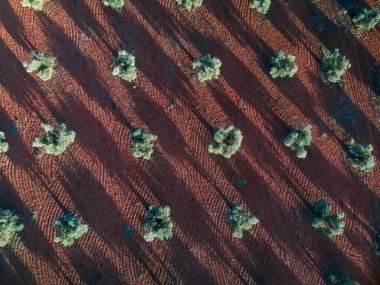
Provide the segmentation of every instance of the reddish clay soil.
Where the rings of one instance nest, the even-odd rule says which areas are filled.
[[[380,28],[360,34],[354,31],[334,1],[315,0],[313,5],[305,1],[273,1],[270,11],[265,17],[250,9],[246,0],[204,1],[204,5],[193,12],[179,11],[174,0],[129,0],[120,13],[105,7],[97,0],[71,0],[49,1],[41,13],[22,7],[19,0],[2,0],[0,12],[0,93],[0,129],[5,131],[10,147],[9,154],[1,154],[0,206],[16,210],[26,227],[8,247],[1,249],[1,283],[6,284],[267,284],[324,284],[323,277],[328,270],[345,270],[361,284],[380,284],[379,260],[373,253],[373,239],[380,227],[380,116],[380,100],[374,97],[371,78],[380,60]],[[39,155],[32,147],[32,141],[42,133],[41,122],[53,124],[65,123],[78,134],[75,141],[61,157]],[[334,210],[345,212],[346,229],[344,235],[329,239],[310,227],[308,206],[323,197],[330,202]],[[174,236],[170,241],[145,243],[141,224],[149,204],[170,205],[174,224]],[[230,123],[242,130],[244,138],[241,150],[229,160],[208,153],[206,148],[214,128]],[[340,48],[353,65],[343,79],[341,87],[333,87],[324,82],[319,71],[319,62],[323,49]],[[53,220],[68,210],[90,226],[89,232],[68,249],[54,242]],[[352,169],[344,151],[344,140],[349,136],[374,147],[377,165],[371,174],[362,174]],[[236,203],[244,205],[259,217],[260,223],[240,240],[232,239],[232,230],[225,218],[228,207]],[[314,139],[308,158],[301,161],[281,143],[283,138],[293,127],[312,124]],[[130,151],[130,128],[143,127],[158,135],[156,150],[150,162],[134,158]],[[33,49],[55,55],[57,64],[53,79],[45,83],[21,67]],[[295,55],[300,69],[295,78],[272,80],[268,74],[268,57],[279,50]],[[216,56],[223,61],[220,79],[211,83],[199,84],[191,68],[191,62],[205,52]],[[111,60],[121,48],[136,55],[138,79],[134,85],[111,76]],[[18,121],[19,135],[10,134],[9,130],[13,121]],[[233,186],[236,179],[246,179],[247,185],[241,188]],[[127,223],[133,228],[129,238],[122,230]],[[37,219],[29,220],[30,211],[37,211]],[[367,4],[380,9],[380,3],[374,0]]]

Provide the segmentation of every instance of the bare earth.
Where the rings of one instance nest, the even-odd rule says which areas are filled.
[[[380,284],[379,259],[373,253],[373,239],[380,227],[380,99],[376,99],[372,89],[372,75],[380,60],[380,25],[370,32],[356,33],[334,1],[316,0],[314,6],[303,0],[285,1],[273,0],[269,13],[265,17],[250,9],[248,0],[206,0],[200,8],[192,12],[180,11],[174,0],[128,0],[120,13],[105,7],[97,0],[71,0],[49,1],[41,13],[22,7],[19,0],[2,0],[0,12],[0,129],[5,131],[10,147],[9,153],[0,155],[0,206],[18,212],[25,228],[9,247],[1,248],[1,284],[193,284],[262,284],[307,285],[324,284],[323,277],[328,270],[345,270],[362,285]],[[41,122],[52,124],[65,123],[78,134],[75,143],[60,157],[42,155],[32,148],[32,141],[42,133]],[[330,240],[310,226],[308,207],[319,198],[326,198],[334,209],[345,212],[345,234]],[[170,241],[146,243],[143,239],[142,221],[149,204],[170,205],[174,224],[174,236]],[[229,160],[207,153],[207,147],[214,129],[232,123],[244,133],[242,149]],[[323,49],[339,48],[353,64],[339,88],[331,86],[324,81],[318,68]],[[90,226],[89,232],[68,249],[54,242],[53,220],[68,210]],[[371,143],[378,163],[372,174],[362,174],[352,169],[343,149],[343,142],[349,135],[366,144]],[[242,204],[258,216],[261,222],[240,240],[232,238],[232,230],[225,217],[230,204]],[[301,160],[282,144],[283,137],[293,128],[307,124],[313,125],[313,142],[308,158]],[[130,149],[130,128],[144,127],[158,136],[156,151],[150,161],[133,158]],[[21,66],[33,49],[56,56],[56,67],[53,79],[44,83]],[[280,50],[295,55],[300,70],[294,78],[272,80],[269,75],[268,57]],[[120,81],[111,74],[111,60],[121,48],[136,55],[138,78],[135,84]],[[222,60],[221,78],[211,83],[200,84],[191,68],[192,61],[206,52]],[[9,130],[13,121],[18,121],[19,135],[12,134]],[[233,184],[238,179],[245,179],[247,184],[239,189]],[[122,230],[127,223],[133,229],[129,237]],[[369,4],[380,10],[380,2],[372,0]],[[35,221],[28,218],[32,211],[38,212]]]

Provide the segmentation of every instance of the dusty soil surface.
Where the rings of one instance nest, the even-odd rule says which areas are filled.
[[[323,277],[328,270],[345,270],[361,284],[380,284],[379,260],[373,253],[373,241],[380,227],[380,120],[380,101],[373,92],[372,77],[380,60],[380,26],[370,32],[357,33],[334,1],[274,1],[266,17],[250,9],[246,0],[204,1],[204,5],[193,12],[180,11],[173,0],[129,0],[120,13],[105,7],[97,0],[71,0],[49,1],[40,13],[21,7],[20,0],[2,0],[0,12],[0,129],[5,131],[10,147],[9,153],[0,155],[0,206],[16,210],[27,228],[8,247],[1,249],[1,283],[7,284],[324,284]],[[65,123],[78,134],[75,143],[60,157],[39,154],[31,146],[33,139],[42,133],[41,122],[53,124]],[[329,240],[309,225],[309,205],[323,197],[330,202],[334,210],[345,212],[346,229],[344,235]],[[145,243],[141,226],[146,209],[151,204],[170,205],[174,224],[174,238],[165,242]],[[242,130],[244,138],[241,150],[229,160],[208,153],[206,148],[214,129],[230,123]],[[323,49],[340,48],[353,64],[340,86],[331,86],[324,81],[318,68]],[[89,232],[68,249],[54,242],[53,220],[69,210],[90,226]],[[361,142],[373,144],[378,163],[372,174],[362,174],[352,169],[344,151],[344,141],[349,135]],[[225,218],[228,207],[236,203],[244,205],[259,217],[260,223],[240,240],[232,239],[232,230]],[[294,127],[311,124],[314,138],[308,159],[300,160],[282,144],[283,137]],[[51,81],[43,82],[33,74],[27,74],[21,64],[34,49],[56,56],[55,75]],[[149,161],[134,158],[130,151],[130,128],[144,127],[159,137],[153,158]],[[300,69],[295,78],[272,80],[268,74],[268,57],[280,50],[295,55]],[[211,83],[199,84],[191,68],[191,62],[205,52],[216,56],[223,61],[220,79]],[[111,76],[111,60],[121,48],[136,55],[138,79],[133,85]],[[248,184],[238,189],[233,182],[244,178]],[[14,120],[18,123],[19,135],[9,131]],[[122,231],[125,225],[131,225],[132,233],[129,237]],[[38,212],[35,221],[28,218],[32,211]],[[380,9],[380,2],[370,1],[370,5]]]

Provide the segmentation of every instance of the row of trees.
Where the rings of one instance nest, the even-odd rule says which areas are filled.
[[[380,12],[373,8],[366,8],[359,5],[350,1],[344,0],[337,0],[343,5],[347,12],[350,16],[353,24],[359,29],[364,29],[369,30],[375,27],[380,21]],[[269,10],[271,4],[271,0],[246,0],[249,1],[249,5],[252,9],[257,10],[258,13],[265,15]],[[204,0],[172,0],[173,2],[175,1],[180,9],[186,10],[190,11],[201,6]],[[37,11],[42,11],[44,3],[49,0],[21,0],[22,6],[31,8]],[[122,9],[125,4],[125,0],[102,0],[102,3],[106,6],[118,11]]]
[[[171,211],[169,206],[161,206],[151,205],[148,209],[145,218],[145,223],[143,224],[144,234],[144,238],[148,243],[156,239],[165,240],[172,238],[173,234],[173,223],[171,219]],[[343,219],[344,215],[341,211],[330,214],[332,208],[327,201],[321,199],[316,202],[311,223],[314,228],[322,230],[329,238],[343,234],[345,226]],[[87,224],[83,224],[72,213],[68,213],[63,216],[59,216],[54,220],[53,225],[59,234],[55,238],[55,242],[61,243],[65,246],[70,246],[87,232],[89,228]],[[226,215],[227,220],[233,228],[233,236],[239,239],[243,237],[244,231],[250,231],[254,225],[259,224],[259,219],[254,215],[245,210],[242,205],[233,205],[229,210]],[[13,211],[0,209],[0,246],[4,246],[8,244],[14,235],[24,229],[24,225],[20,221],[18,216]]]
[[[334,50],[324,52],[322,60],[322,69],[328,81],[332,83],[337,83],[341,80],[341,76],[351,67],[349,60],[339,52],[339,48]],[[285,55],[281,50],[270,57],[269,62],[271,66],[270,72],[271,78],[277,78],[292,77],[297,73],[298,69],[295,56],[291,55]],[[54,58],[44,53],[33,51],[31,54],[32,59],[24,62],[23,65],[29,73],[37,71],[37,75],[41,80],[46,81],[52,78],[54,70]],[[135,56],[123,50],[118,52],[117,57],[113,58],[113,65],[112,74],[120,78],[129,82],[135,81],[137,77],[137,71],[136,67]],[[219,58],[206,54],[193,62],[193,70],[197,73],[199,82],[215,80],[220,76],[220,71],[222,63]]]
[[[55,128],[48,124],[41,124],[44,130],[44,134],[34,140],[32,146],[43,149],[46,154],[57,155],[61,155],[75,140],[76,133],[68,128],[64,123]],[[212,141],[209,143],[207,148],[209,153],[218,154],[228,159],[232,157],[237,152],[241,146],[243,138],[242,132],[237,128],[231,125],[228,125],[223,128],[217,128],[214,133]],[[138,128],[131,131],[131,151],[133,156],[139,158],[150,159],[154,151],[154,144],[158,137],[142,128]],[[283,141],[284,145],[290,148],[295,153],[298,158],[307,158],[307,149],[311,144],[312,139],[311,126],[307,125],[299,128],[288,134]],[[348,153],[351,163],[353,167],[365,172],[371,172],[375,164],[375,159],[372,153],[373,149],[372,145],[353,144],[349,146]],[[9,149],[9,145],[6,141],[4,132],[0,132],[0,152],[6,153]]]

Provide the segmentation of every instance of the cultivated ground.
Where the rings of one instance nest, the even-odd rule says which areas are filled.
[[[247,0],[205,0],[203,5],[193,12],[179,11],[174,0],[128,0],[120,13],[105,7],[97,0],[71,0],[49,1],[41,13],[23,7],[18,0],[2,0],[0,12],[0,129],[5,131],[10,147],[9,153],[0,155],[0,206],[17,211],[26,227],[9,247],[1,249],[1,283],[6,284],[282,284],[324,284],[323,277],[327,270],[345,270],[361,284],[380,284],[379,259],[373,253],[373,240],[380,227],[380,100],[375,98],[371,81],[380,59],[380,28],[360,34],[353,29],[334,1],[318,0],[314,2],[273,0],[269,13],[265,17],[250,9]],[[75,143],[60,157],[42,155],[32,149],[32,141],[42,133],[41,122],[53,124],[65,123],[78,134]],[[322,197],[331,202],[332,207],[345,213],[346,229],[344,235],[329,240],[310,226],[308,206]],[[174,224],[174,236],[170,241],[146,243],[143,239],[142,222],[148,204],[170,205]],[[230,122],[243,131],[244,137],[242,149],[229,160],[207,153],[207,147],[214,129]],[[320,77],[319,64],[323,49],[340,48],[353,64],[339,88],[330,86]],[[68,249],[54,242],[53,220],[68,210],[90,226],[89,232]],[[372,143],[378,163],[371,174],[360,174],[352,169],[344,151],[344,141],[350,135],[365,143]],[[243,204],[259,217],[260,223],[240,240],[232,238],[232,230],[225,218],[228,207],[234,203]],[[302,124],[312,124],[314,139],[308,158],[300,161],[281,142],[290,129]],[[130,149],[130,129],[134,127],[144,127],[158,136],[156,151],[150,161],[133,158]],[[45,82],[26,72],[22,65],[33,49],[56,56],[56,70],[52,80]],[[300,69],[295,78],[272,80],[268,74],[268,57],[278,50],[294,54]],[[191,69],[192,61],[207,52],[222,59],[221,78],[211,83],[200,84]],[[121,48],[136,55],[138,78],[135,84],[120,81],[111,74],[111,60]],[[18,123],[19,135],[9,132],[13,121]],[[247,184],[239,189],[233,184],[238,179],[245,179]],[[132,235],[128,236],[122,231],[126,223],[132,227]],[[370,1],[370,6],[380,9],[379,1]],[[28,218],[32,211],[38,212],[35,221]]]

